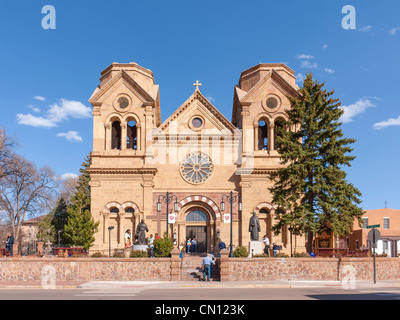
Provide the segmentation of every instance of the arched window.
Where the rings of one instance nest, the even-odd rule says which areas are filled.
[[[202,222],[206,222],[207,220],[207,216],[202,211],[198,210],[193,210],[187,215],[186,220],[187,221],[191,221],[191,222],[195,221]]]
[[[130,149],[137,150],[137,128],[136,123],[134,120],[130,120],[127,124],[127,149]]]
[[[110,211],[110,213],[114,213],[118,214],[119,213],[119,209],[115,207],[113,207]]]
[[[129,207],[125,209],[125,213],[129,213],[133,214],[135,211],[132,207]]]
[[[121,149],[121,125],[119,121],[117,120],[112,122],[111,143],[111,148],[114,149]]]
[[[280,146],[280,144],[278,142],[278,137],[280,137],[279,131],[282,127],[283,129],[283,120],[281,119],[279,119],[275,121],[274,128],[274,150],[278,150]]]
[[[258,124],[258,150],[268,150],[268,126],[266,121],[264,120],[260,120]]]
[[[263,208],[259,210],[259,213],[262,214],[269,214],[269,210],[265,208]]]

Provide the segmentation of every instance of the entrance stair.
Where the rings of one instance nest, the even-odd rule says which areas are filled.
[[[204,253],[183,253],[181,263],[181,281],[203,281],[203,273],[202,262],[206,254]],[[220,279],[218,261],[218,259],[215,259],[215,264],[212,265],[212,271],[210,281],[219,281]]]

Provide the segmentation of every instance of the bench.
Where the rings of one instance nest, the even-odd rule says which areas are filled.
[[[348,255],[348,249],[346,248],[318,248],[317,251],[316,256],[323,257],[343,257]]]
[[[74,256],[75,257],[85,257],[87,256],[86,252],[83,248],[79,247],[56,247],[54,248],[53,248],[55,257],[56,256],[63,256],[63,255],[67,250],[68,257]]]
[[[369,257],[369,253],[370,249],[362,249],[364,250],[359,250],[351,251],[349,254],[349,256],[354,257]]]

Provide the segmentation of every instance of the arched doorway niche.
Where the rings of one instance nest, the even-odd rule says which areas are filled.
[[[220,222],[216,220],[216,216],[212,207],[201,201],[194,201],[188,203],[182,207],[178,215],[173,231],[177,238],[177,246],[186,248],[186,242],[189,237],[191,238],[195,236],[197,243],[197,252],[213,251],[217,240],[216,237],[216,229]]]

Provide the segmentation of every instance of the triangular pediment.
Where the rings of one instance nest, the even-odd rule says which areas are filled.
[[[155,102],[157,98],[158,90],[158,85],[154,85],[153,89],[149,93],[144,89],[127,73],[123,70],[121,70],[110,80],[101,88],[96,88],[89,100],[90,103],[97,103],[102,101],[107,93],[111,91],[111,89],[115,86],[121,81],[127,86],[134,95],[144,103],[147,102]]]
[[[158,129],[155,135],[177,135],[175,134],[197,135],[201,132],[202,135],[211,136],[226,136],[240,135],[240,131],[207,99],[206,99],[197,88],[192,96],[181,105]],[[191,121],[196,118],[200,118],[202,121],[201,127],[197,128],[193,126]]]
[[[272,68],[270,72],[269,72],[262,78],[245,94],[242,92],[237,92],[238,97],[241,103],[252,102],[254,97],[261,91],[262,92],[266,87],[271,86],[271,84],[285,96],[297,97],[298,93],[297,88],[294,87],[283,78],[278,72],[273,69]]]

